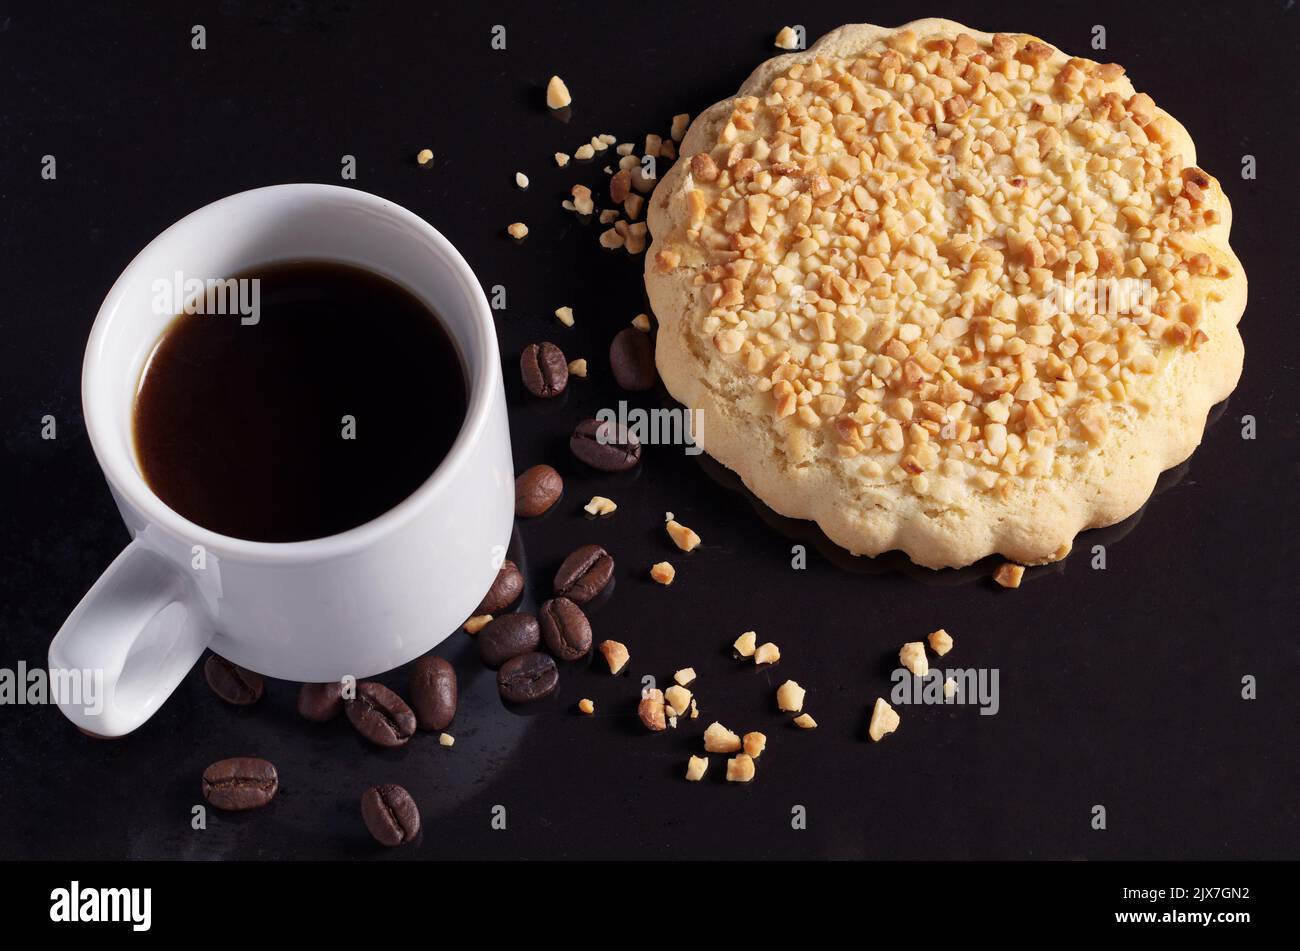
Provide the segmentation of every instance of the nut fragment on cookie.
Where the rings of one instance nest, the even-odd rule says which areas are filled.
[[[522,222],[514,222],[509,225],[506,230],[509,235],[517,240],[521,240],[528,235],[529,230],[526,224]]]
[[[905,643],[899,651],[899,662],[914,675],[918,677],[925,677],[929,671],[929,667],[923,643],[919,641]]]
[[[700,781],[704,776],[708,766],[708,761],[707,757],[696,756],[692,755],[688,761],[688,766],[685,778],[689,781]]]
[[[471,616],[462,627],[469,635],[475,635],[481,631],[485,626],[493,620],[493,616],[490,614]]]
[[[689,528],[670,518],[666,523],[667,532],[677,547],[684,552],[691,552],[702,542],[699,535]]]
[[[438,739],[440,745],[444,747],[450,747],[454,745],[455,741],[455,737],[445,732],[440,734]]]
[[[994,575],[994,579],[997,584],[1005,588],[1015,589],[1019,587],[1025,571],[1024,566],[1009,562],[1004,562],[997,570]]]
[[[878,742],[882,737],[895,731],[900,723],[900,718],[897,712],[882,698],[876,698],[868,729],[869,738],[874,742]]]
[[[584,508],[587,513],[594,516],[602,516],[612,514],[617,508],[616,503],[606,497],[598,496],[593,496]]]
[[[674,716],[682,716],[688,712],[692,697],[691,692],[681,685],[673,685],[664,692],[664,700],[669,713]]]
[[[418,165],[425,166],[432,162],[434,155],[431,149],[423,148],[417,154],[416,158]]]
[[[753,657],[755,665],[761,665],[772,664],[780,660],[780,650],[773,642],[768,642],[759,646],[753,653]]]
[[[675,578],[675,568],[669,563],[665,561],[654,564],[650,570],[650,576],[653,580],[662,585],[667,586],[672,584]]]
[[[753,758],[749,754],[742,753],[728,760],[726,778],[728,782],[748,782],[752,780],[755,774],[755,766]]]
[[[546,101],[549,108],[554,109],[561,109],[571,105],[572,98],[566,84],[559,76],[553,75],[548,82],[546,90]]]
[[[657,732],[666,730],[666,716],[663,692],[657,689],[651,689],[644,693],[638,705],[638,716],[647,729]]]
[[[741,747],[741,738],[735,733],[715,721],[707,727],[704,733],[704,747],[706,752],[717,753],[730,753],[739,751]]]
[[[573,309],[567,306],[563,306],[554,311],[555,316],[564,326],[569,327],[574,326],[574,316]]]
[[[926,636],[931,649],[937,656],[945,656],[952,648],[954,643],[952,637],[947,633],[945,629],[939,629]]]
[[[600,652],[606,661],[611,674],[617,674],[621,672],[630,658],[629,650],[622,643],[612,640],[604,640],[599,646]]]
[[[752,631],[748,631],[741,634],[733,644],[733,648],[740,657],[750,657],[754,655],[756,647],[756,632]]]
[[[588,376],[588,361],[584,358],[576,358],[568,363],[569,375],[584,379]]]
[[[806,694],[806,690],[793,680],[788,680],[777,688],[776,697],[779,709],[783,712],[800,713]]]
[[[749,732],[744,735],[742,742],[744,753],[754,759],[757,759],[765,749],[766,741],[766,735],[760,732]]]
[[[688,667],[676,671],[674,675],[674,681],[681,686],[687,686],[696,679],[696,673],[693,667]]]
[[[582,698],[577,705],[580,712],[586,715],[592,715],[595,711],[595,706],[593,701],[587,698]]]
[[[775,46],[780,49],[787,50],[795,50],[799,48],[799,37],[797,31],[793,28],[789,26],[784,26],[777,34],[775,40]]]
[[[815,729],[817,724],[813,717],[807,713],[803,713],[793,719],[793,723],[801,729]]]

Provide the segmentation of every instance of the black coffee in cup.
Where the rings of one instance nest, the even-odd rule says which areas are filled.
[[[178,314],[155,345],[139,383],[133,411],[136,454],[147,484],[170,508],[206,529],[228,536],[262,542],[292,542],[329,536],[366,523],[402,502],[431,475],[446,456],[461,429],[467,410],[467,383],[460,357],[438,317],[418,298],[394,282],[360,267],[332,262],[294,260],[233,275],[234,282],[257,280],[255,320],[247,312]]]

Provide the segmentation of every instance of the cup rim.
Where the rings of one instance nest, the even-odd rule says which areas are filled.
[[[489,420],[493,392],[500,387],[500,369],[495,330],[487,302],[475,275],[459,251],[429,222],[397,203],[358,189],[318,183],[291,183],[260,187],[232,194],[191,211],[151,240],[122,271],[98,309],[87,343],[80,380],[83,414],[91,447],[112,488],[152,524],[190,543],[201,545],[211,554],[258,562],[309,562],[348,556],[366,548],[394,532],[430,505],[464,465]],[[332,202],[344,199],[397,219],[425,235],[457,276],[460,291],[468,296],[474,316],[472,332],[480,352],[485,355],[482,366],[466,367],[470,388],[464,423],[447,454],[425,481],[401,502],[369,521],[345,531],[320,538],[289,542],[254,541],[216,533],[176,513],[151,490],[128,452],[125,463],[102,445],[108,415],[119,409],[90,400],[90,392],[100,354],[128,284],[139,278],[133,273],[150,250],[174,237],[174,233],[227,206],[258,200],[273,193],[295,195]]]

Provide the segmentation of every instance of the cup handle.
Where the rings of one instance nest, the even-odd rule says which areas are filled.
[[[72,722],[90,733],[110,737],[124,736],[144,723],[173,691],[212,639],[212,624],[193,583],[180,569],[136,538],[123,550],[71,613],[51,643],[48,655],[52,699]]]

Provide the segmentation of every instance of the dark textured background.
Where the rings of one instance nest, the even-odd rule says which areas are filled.
[[[555,564],[576,544],[598,540],[618,558],[616,592],[592,617],[598,634],[628,643],[636,676],[696,666],[702,718],[669,735],[646,735],[635,718],[636,680],[566,668],[559,701],[532,717],[505,712],[460,632],[446,643],[461,672],[463,700],[452,751],[425,735],[395,753],[366,747],[345,721],[314,727],[294,715],[295,685],[275,681],[256,708],[236,712],[211,696],[197,668],[153,721],[123,741],[86,740],[51,708],[0,707],[0,857],[339,857],[376,855],[356,810],[361,789],[381,780],[406,784],[425,813],[422,843],[389,857],[835,857],[1140,858],[1295,857],[1300,851],[1297,809],[1296,458],[1296,11],[1293,4],[1058,4],[712,3],[693,6],[297,3],[230,1],[215,5],[91,9],[54,3],[0,11],[0,410],[4,450],[0,512],[0,667],[43,664],[49,638],[127,539],[83,432],[78,386],[84,340],[102,297],[131,256],[167,225],[205,202],[278,181],[338,182],[341,155],[358,157],[356,186],[399,202],[429,220],[461,249],[485,285],[506,284],[510,308],[497,316],[510,397],[516,466],[553,462],[569,481],[558,509],[521,529],[530,593],[545,597]],[[575,181],[603,190],[602,162],[557,170],[550,157],[606,130],[633,142],[728,95],[771,50],[775,29],[797,16],[813,38],[847,20],[897,24],[921,15],[947,15],[979,28],[1032,31],[1072,53],[1114,60],[1192,131],[1202,166],[1220,178],[1233,203],[1235,246],[1250,276],[1245,376],[1192,457],[1133,520],[1081,540],[1064,564],[1031,572],[1019,592],[994,589],[986,572],[902,572],[893,559],[849,565],[813,549],[806,571],[790,569],[791,526],[762,513],[698,461],[661,447],[634,473],[600,478],[568,458],[564,438],[575,420],[619,399],[603,356],[610,337],[644,306],[637,260],[602,254],[589,227],[558,208]],[[887,692],[898,645],[942,625],[957,638],[947,663],[1000,669],[1002,712],[982,718],[973,707],[903,708],[901,731],[876,745],[863,738],[871,699]],[[215,758],[264,755],[279,765],[283,792],[268,810],[188,827],[202,768]],[[769,733],[769,746],[750,787],[722,783],[723,758],[714,755],[708,782],[684,783],[685,761],[711,719]],[[591,361],[592,375],[554,404],[525,403],[515,372],[521,347],[542,338]],[[772,688],[790,676],[806,686],[819,730],[799,733],[773,710]],[[785,660],[769,671],[733,663],[726,645],[748,627],[781,644]],[[542,108],[542,86],[553,71],[564,76],[576,100],[567,126]],[[705,545],[688,557],[671,549],[659,524],[666,509],[700,532]],[[592,523],[579,510],[594,491],[619,501],[614,518]],[[680,570],[671,590],[646,581],[647,566],[668,556]],[[533,236],[517,247],[501,233],[516,218],[529,222]],[[549,315],[563,303],[576,308],[578,326],[565,331]],[[1089,52],[1092,25],[1108,28],[1108,52]],[[1258,156],[1258,180],[1240,180],[1241,154]],[[508,26],[508,52],[489,49],[489,29]],[[1107,543],[1108,569],[1091,570],[1088,549]],[[207,26],[208,50],[190,50],[191,24]],[[58,418],[58,440],[38,438],[43,414]],[[416,168],[413,154],[426,145],[438,156],[431,170]],[[58,180],[40,180],[42,155],[57,156]],[[1246,674],[1259,678],[1259,700],[1238,697]],[[598,702],[594,720],[572,714],[580,696]],[[1108,830],[1089,827],[1093,804],[1107,806]],[[1255,442],[1239,436],[1244,414],[1259,420]],[[793,806],[807,807],[807,831],[790,829]],[[507,807],[507,831],[489,827],[495,804]],[[517,168],[533,179],[522,195],[511,181]],[[667,405],[660,392],[633,404]]]

